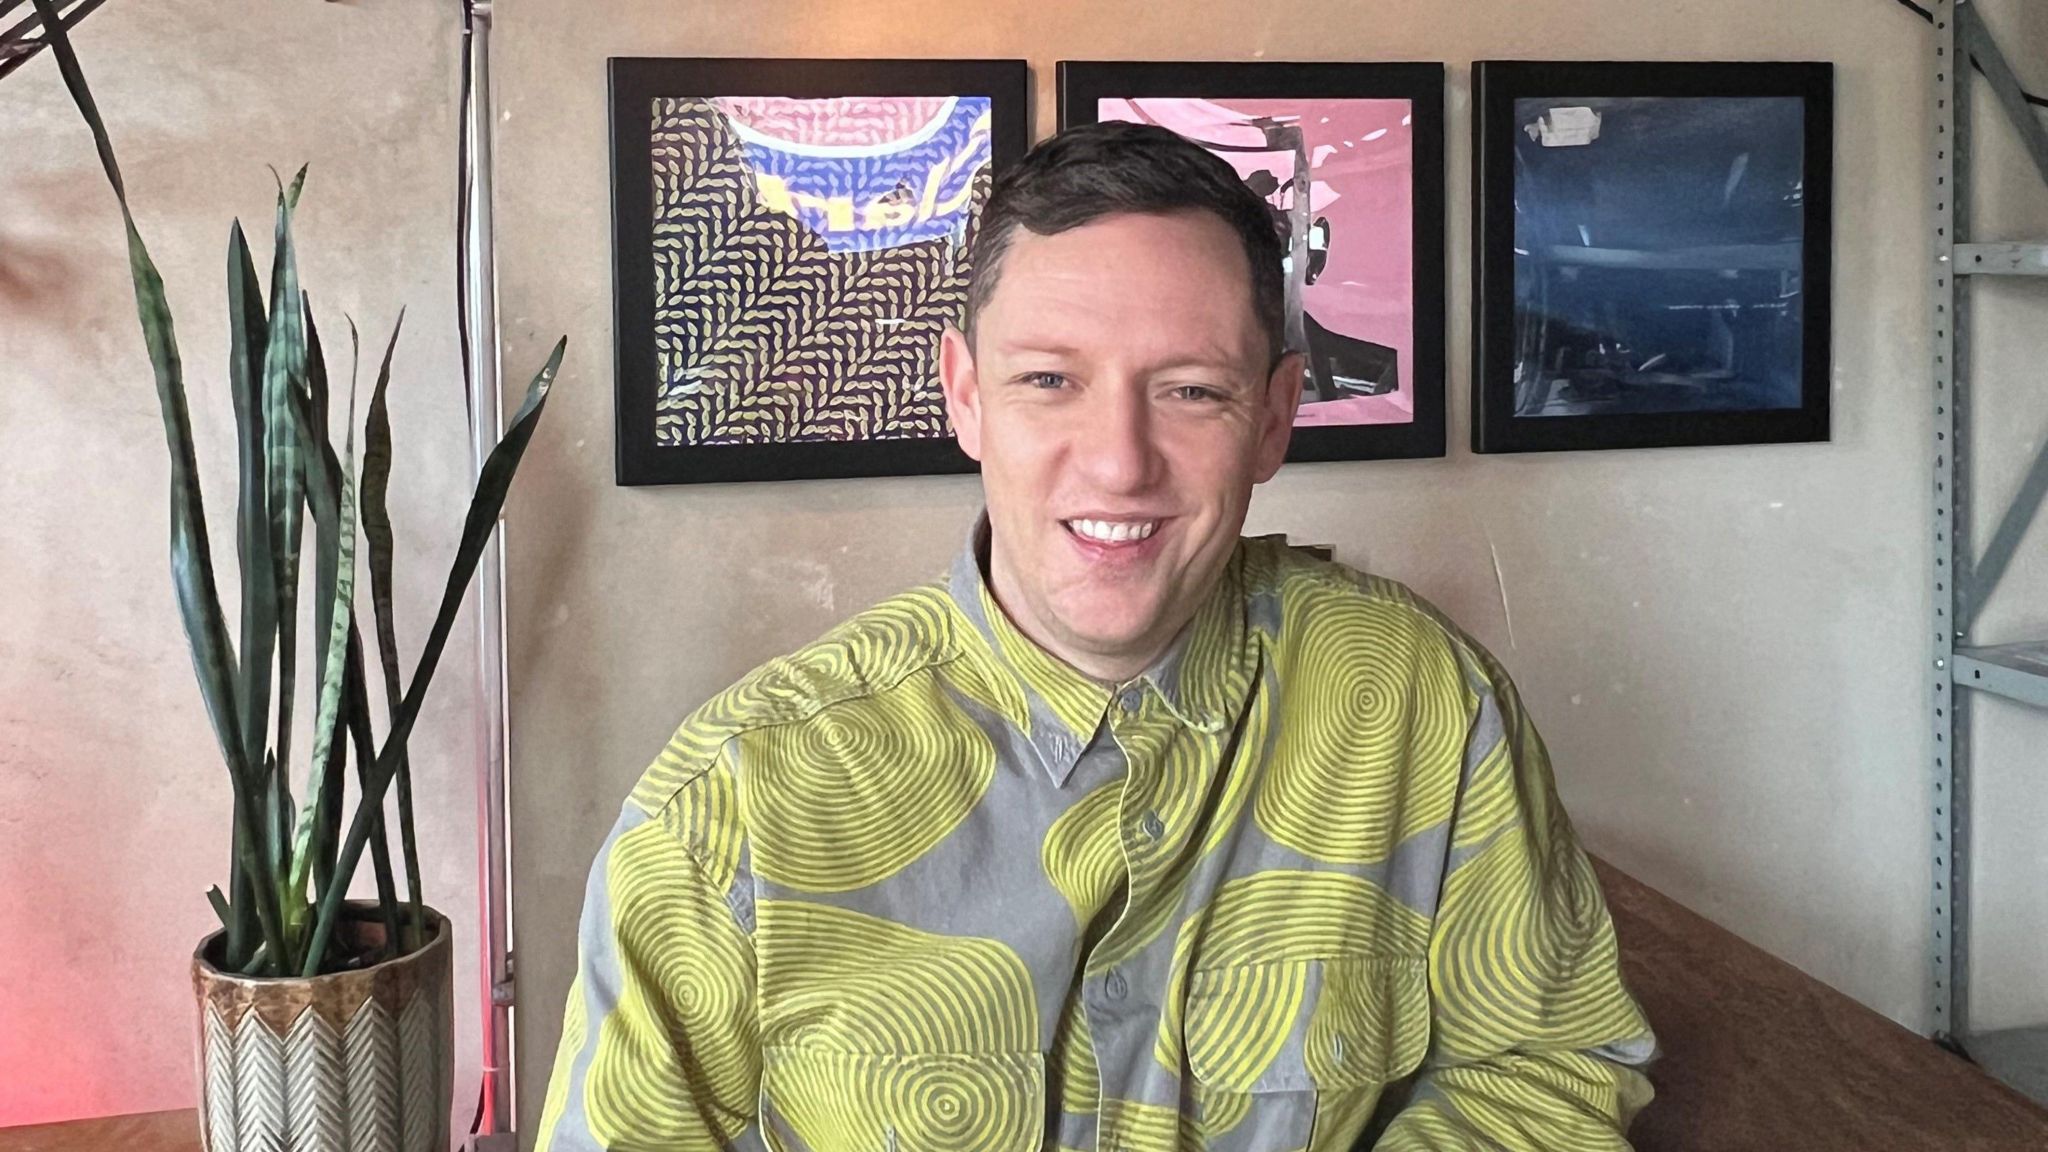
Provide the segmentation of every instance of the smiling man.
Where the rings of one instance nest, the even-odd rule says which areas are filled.
[[[1618,976],[1614,935],[1592,872],[1555,795],[1545,751],[1502,668],[1482,648],[1401,586],[1239,536],[1253,488],[1281,467],[1301,386],[1300,360],[1283,352],[1281,253],[1269,210],[1215,157],[1162,129],[1116,123],[1062,132],[998,179],[980,225],[966,325],[944,337],[940,374],[961,447],[981,462],[987,514],[947,580],[883,602],[797,654],[771,662],[689,717],[636,788],[592,869],[564,1027],[538,1147],[867,1152],[1230,1152],[1622,1149],[1654,1040]]]

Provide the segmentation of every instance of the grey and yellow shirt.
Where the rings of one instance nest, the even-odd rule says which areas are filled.
[[[774,1149],[780,1152],[1294,1152],[1341,1152],[1375,1136],[1381,1149],[1617,1149],[1649,1086],[1637,1070],[1654,1048],[1646,1022],[1619,979],[1614,933],[1593,874],[1556,796],[1545,751],[1504,672],[1487,652],[1399,585],[1305,557],[1273,541],[1243,540],[1199,615],[1160,664],[1122,686],[1091,681],[1023,638],[992,601],[971,548],[946,582],[907,592],[859,615],[808,648],[764,666],[690,716],[638,784],[592,867],[578,959],[538,1148]]]

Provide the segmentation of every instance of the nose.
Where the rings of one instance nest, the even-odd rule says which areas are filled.
[[[1120,386],[1097,391],[1100,402],[1091,406],[1076,435],[1075,463],[1094,488],[1105,493],[1132,494],[1144,492],[1159,480],[1163,463],[1144,389],[1136,382],[1123,382]]]

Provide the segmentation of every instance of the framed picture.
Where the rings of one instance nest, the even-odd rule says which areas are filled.
[[[996,168],[1014,162],[1027,148],[1028,73],[1023,61],[684,59],[613,58],[609,62],[614,251],[617,482],[624,485],[840,477],[970,471],[974,465],[953,443],[937,378],[938,335],[963,312],[972,238]]]
[[[1196,140],[1227,161],[1270,206],[1288,247],[1285,263],[1289,347],[1305,353],[1304,395],[1288,459],[1307,461],[1444,456],[1444,73],[1441,64],[1069,62],[1057,65],[1060,126],[1113,120],[1157,123]]]
[[[1832,67],[1824,63],[1597,63],[1483,62],[1474,65],[1474,451],[1505,452],[1827,440],[1829,433]]]

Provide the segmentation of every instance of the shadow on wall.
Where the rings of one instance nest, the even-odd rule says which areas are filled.
[[[0,236],[0,311],[26,320],[53,317],[69,310],[65,288],[70,281],[60,246]]]
[[[11,200],[5,219],[0,219],[0,311],[25,330],[33,327],[59,332],[80,315],[84,304],[81,288],[87,280],[78,243],[60,229],[49,228],[45,239],[25,230],[21,221],[60,222],[75,214],[64,211],[65,200],[59,189],[77,177],[69,172],[61,179],[54,178],[31,185],[28,194]]]

